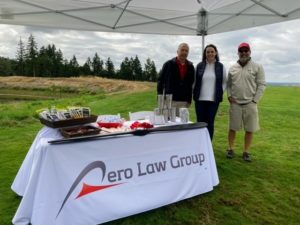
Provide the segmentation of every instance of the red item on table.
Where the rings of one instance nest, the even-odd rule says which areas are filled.
[[[140,128],[149,129],[149,128],[153,128],[153,125],[149,123],[145,122],[141,122],[143,123],[136,121],[129,127],[132,129],[132,130]]]
[[[97,122],[97,123],[100,127],[109,128],[117,128],[122,126],[123,124],[120,122]]]

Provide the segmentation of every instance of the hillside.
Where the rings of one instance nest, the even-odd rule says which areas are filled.
[[[75,91],[79,91],[86,90],[90,92],[94,92],[103,91],[106,93],[125,92],[137,92],[151,90],[155,89],[156,83],[146,82],[130,81],[110,79],[105,78],[88,76],[88,77],[57,78],[32,77],[14,76],[9,76],[7,77],[0,77],[0,88],[7,88],[30,89],[48,89],[52,87],[61,88],[70,90]]]

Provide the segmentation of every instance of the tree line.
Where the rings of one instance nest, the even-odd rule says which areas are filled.
[[[88,57],[86,61],[82,66],[78,63],[75,54],[69,61],[64,57],[62,51],[54,45],[42,46],[39,50],[36,41],[33,35],[30,35],[26,44],[20,39],[18,43],[16,57],[15,59],[11,59],[3,57],[0,57],[0,76],[9,76],[13,75],[28,76],[51,77],[67,77],[86,76],[91,75],[110,78],[118,79],[142,81],[156,81],[158,75],[154,61],[149,58],[146,61],[143,68],[137,55],[134,57],[125,57],[121,63],[119,69],[116,69],[110,57],[105,60],[101,59],[97,51],[92,58]]]

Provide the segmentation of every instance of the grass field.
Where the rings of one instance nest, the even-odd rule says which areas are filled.
[[[220,179],[220,183],[212,192],[148,212],[111,222],[106,224],[130,225],[134,224],[165,225],[249,225],[296,225],[300,223],[300,138],[300,87],[268,87],[260,105],[261,132],[256,133],[252,149],[253,157],[253,163],[245,163],[241,158],[243,142],[243,134],[239,133],[236,147],[237,157],[231,160],[224,158],[227,147],[228,104],[225,100],[220,107],[216,122],[216,131],[213,145]],[[125,94],[116,94],[108,96],[105,94],[72,96],[66,99],[25,101],[8,101],[0,104],[0,225],[9,225],[21,199],[11,191],[10,187],[19,168],[35,136],[42,126],[34,115],[35,110],[53,105],[59,106],[78,105],[91,107],[95,114],[121,113],[123,117],[128,118],[128,111],[151,110],[156,106],[155,90],[145,92]],[[195,120],[194,108],[191,112],[192,120]]]

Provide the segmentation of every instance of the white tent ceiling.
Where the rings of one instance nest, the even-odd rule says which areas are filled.
[[[204,35],[236,30],[246,28],[291,20],[300,18],[300,0],[0,0],[0,23],[5,24],[25,25],[82,30],[133,33],[169,34],[190,35]]]

